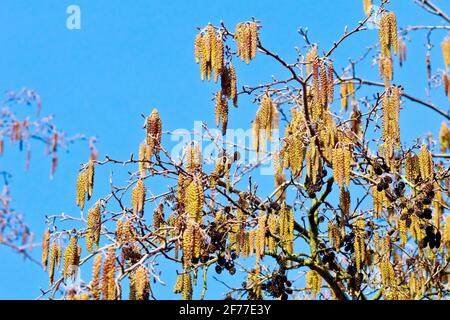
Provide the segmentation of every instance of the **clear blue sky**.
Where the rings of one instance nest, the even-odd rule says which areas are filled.
[[[69,133],[83,133],[97,136],[100,159],[107,154],[113,157],[124,159],[137,149],[143,137],[141,114],[149,114],[154,107],[158,108],[166,130],[181,128],[191,129],[193,121],[201,119],[213,127],[213,107],[210,96],[215,89],[213,84],[200,82],[198,68],[193,59],[193,42],[197,26],[204,27],[209,21],[217,25],[222,19],[232,31],[237,22],[254,17],[262,21],[261,39],[264,46],[291,60],[295,55],[295,45],[302,49],[304,43],[296,31],[299,26],[308,26],[311,41],[319,43],[320,49],[327,50],[335,39],[340,37],[346,24],[351,28],[364,18],[361,0],[314,0],[249,1],[229,0],[225,1],[75,0],[3,0],[0,9],[0,92],[27,87],[34,89],[41,95],[43,114],[55,114],[58,126]],[[25,154],[9,149],[0,161],[1,169],[15,172],[12,182],[13,207],[26,214],[26,220],[40,240],[44,226],[44,215],[63,212],[79,214],[74,202],[74,190],[77,171],[81,162],[87,161],[89,154],[85,144],[81,143],[71,148],[70,153],[61,155],[55,179],[48,181],[50,159],[42,157],[43,149],[35,145],[30,170],[24,173]],[[39,295],[39,287],[47,287],[47,276],[43,271],[0,245],[0,299],[30,299]],[[408,45],[408,61],[402,69],[395,65],[395,82],[402,83],[408,92],[425,99],[425,34],[417,31]],[[401,114],[402,141],[409,142],[414,137],[432,130],[436,136],[441,120],[430,111],[407,101]],[[237,62],[238,84],[258,84],[270,81],[271,75],[282,76],[286,73],[268,58],[260,56],[248,66]],[[410,0],[394,1],[388,8],[396,11],[399,26],[422,24],[441,24],[439,18],[426,13]],[[342,68],[347,64],[348,58],[362,55],[365,47],[377,41],[377,30],[369,30],[355,36],[334,53],[335,67]],[[242,99],[238,110],[231,110],[229,128],[248,127],[256,110],[250,99]],[[71,3],[81,7],[81,30],[67,30],[66,25],[66,9]],[[98,169],[96,195],[101,196],[107,192],[109,168]],[[358,71],[366,73],[369,79],[379,81],[377,67],[366,62]],[[433,72],[443,67],[441,52],[439,45],[432,50]],[[441,91],[433,91],[433,102],[447,111],[448,102]],[[165,298],[171,297],[173,274],[167,276],[169,286],[156,292],[157,297]],[[212,292],[209,297],[220,297],[226,288],[211,279]],[[444,31],[433,32],[432,41],[438,45],[445,35]],[[436,4],[450,12],[450,1],[436,0]],[[38,258],[41,252],[37,249],[35,254]],[[237,284],[246,279],[236,279]]]

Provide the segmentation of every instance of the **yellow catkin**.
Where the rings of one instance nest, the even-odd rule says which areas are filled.
[[[183,254],[184,265],[187,266],[191,261],[194,256],[195,236],[195,222],[193,219],[189,219],[183,234],[182,246]]]
[[[251,60],[255,58],[257,50],[258,41],[258,27],[256,22],[246,22],[242,23],[237,23],[235,30],[235,39],[237,43],[237,55],[240,56],[241,60],[246,62],[248,64]]]
[[[71,236],[70,239],[69,244],[66,248],[64,252],[64,256],[63,275],[65,279],[69,276],[74,276],[76,273],[78,266],[79,257],[78,254],[77,237],[75,236]]]
[[[278,235],[279,237],[279,225],[277,216],[274,214],[269,214],[268,223],[267,223],[270,234],[267,241],[268,243],[268,250],[271,252],[276,252],[276,244],[277,244],[276,240],[273,236],[277,237]]]
[[[440,149],[442,153],[448,152],[446,151],[450,149],[450,131],[447,126],[447,124],[444,120],[441,125],[439,136]]]
[[[445,38],[441,45],[443,55],[444,63],[446,69],[447,71],[450,63],[450,38]]]
[[[406,226],[406,220],[401,220],[401,218],[398,222],[398,229],[400,236],[400,242],[402,247],[404,247],[407,241],[408,228]]]
[[[364,219],[362,218],[357,218],[359,219],[355,222],[354,229],[355,238],[354,241],[355,257],[356,267],[358,271],[361,267],[362,267],[365,260],[365,226]]]
[[[202,154],[199,146],[197,142],[193,142],[191,143],[186,145],[184,152],[185,156],[186,168],[187,170],[192,171],[201,170],[202,166]]]
[[[253,229],[251,229],[248,234],[248,247],[249,255],[252,256],[254,254],[255,250],[255,230]],[[450,241],[450,238],[449,239]]]
[[[141,266],[139,266],[136,270],[134,275],[136,300],[146,300],[148,299],[149,291],[149,283],[150,281],[148,273],[145,267]]]
[[[195,38],[194,45],[194,53],[195,61],[197,64],[200,63],[201,56],[202,52],[202,37],[201,33],[198,33]]]
[[[256,57],[258,41],[258,27],[256,23],[255,22],[251,22],[253,23],[250,23],[250,36],[251,40],[250,53],[250,58],[253,59]]]
[[[87,225],[86,244],[86,248],[88,252],[92,252],[93,247],[98,248],[100,238],[101,224],[101,206],[100,202],[97,202],[94,207],[88,210]]]
[[[222,125],[222,135],[225,135],[226,133],[228,122],[228,104],[227,100],[223,97],[222,92],[223,91],[219,91],[216,95],[215,102],[215,108],[216,126]]]
[[[186,210],[189,214],[191,218],[195,219],[196,221],[200,221],[202,215],[202,211],[204,198],[203,191],[203,187],[201,182],[201,178],[196,176],[186,188],[186,196],[185,200]]]
[[[87,175],[85,171],[81,171],[83,172],[80,172],[77,179],[76,190],[76,203],[80,208],[82,211],[84,208],[87,190]]]
[[[92,296],[94,300],[99,300],[101,291],[100,290],[100,278],[102,259],[102,255],[99,254],[95,256],[93,264],[92,277],[92,279],[89,286]]]
[[[190,272],[188,272],[183,275],[182,298],[184,300],[191,300],[192,298],[193,291],[192,284],[192,278]]]
[[[146,143],[142,143],[139,147],[139,170],[141,177],[144,177],[146,172],[150,167],[150,162],[151,152],[150,148]]]
[[[331,104],[333,102],[334,98],[334,78],[333,67],[331,63],[332,62],[328,63],[328,77],[327,82],[328,82],[327,86],[328,96],[328,100]]]
[[[183,285],[183,274],[179,274],[177,277],[177,278],[174,285],[173,292],[176,294],[182,293]]]
[[[419,158],[420,175],[423,180],[429,180],[433,179],[434,175],[434,165],[433,161],[432,156],[425,144],[423,144],[421,148],[421,150],[418,156]]]
[[[447,215],[446,220],[445,218],[444,232],[443,230],[442,241],[445,246],[446,246],[447,250],[450,250],[450,215]]]
[[[57,244],[54,242],[53,242],[50,247],[49,256],[48,270],[49,276],[49,283],[53,285],[55,269],[57,254]]]
[[[158,154],[160,148],[162,135],[162,121],[160,117],[157,109],[153,109],[151,115],[147,118],[146,129],[146,142],[149,148],[150,154],[146,156],[149,158],[154,154]]]
[[[142,215],[144,211],[145,198],[146,190],[144,183],[142,179],[139,179],[136,184],[132,191],[132,203],[133,213],[136,214],[140,214]]]
[[[230,61],[229,68],[229,84],[230,88],[229,90],[230,94],[230,98],[233,102],[233,104],[236,108],[238,105],[237,85],[236,74],[235,69],[231,62]]]
[[[116,257],[114,247],[109,247],[103,266],[101,283],[102,299],[105,300],[115,300],[116,298],[115,274],[116,270]]]
[[[348,97],[349,93],[348,90],[348,86],[347,82],[341,82],[340,88],[341,104],[342,110],[343,108],[346,112],[348,109]]]
[[[267,218],[266,214],[262,212],[259,217],[258,220],[258,228],[256,234],[256,251],[255,249],[256,255],[256,259],[258,260],[262,257],[264,256],[265,250],[265,245],[266,227]]]
[[[86,169],[87,181],[87,196],[88,200],[91,198],[93,190],[94,182],[94,178],[95,172],[94,163],[92,159],[88,162],[88,164]]]
[[[265,143],[266,139],[272,140],[273,130],[278,130],[278,111],[275,105],[272,100],[268,94],[264,94],[263,98],[262,98],[260,107],[257,112],[255,119],[253,123],[253,146],[256,150],[258,154],[265,151]]]
[[[363,0],[364,10],[365,15],[368,16],[371,14],[372,8],[372,0]]]
[[[306,145],[305,141],[307,133],[307,128],[305,120],[302,113],[294,109],[292,111],[292,118],[285,130],[285,134],[284,143],[280,152],[280,160],[285,168],[290,168],[293,176],[298,177],[301,175],[303,167],[303,162],[305,157],[306,149]]]
[[[48,262],[49,251],[50,241],[50,232],[47,230],[46,230],[43,235],[42,246],[42,257],[41,259],[44,270],[45,271],[47,270]]]
[[[322,285],[322,279],[320,275],[316,271],[312,270],[310,270],[306,275],[306,288],[311,291],[312,295],[312,299],[316,299],[316,294],[320,294]]]
[[[381,216],[383,208],[384,196],[384,190],[380,191],[377,190],[376,187],[373,187],[372,190],[373,207],[374,213],[376,218],[379,218]]]

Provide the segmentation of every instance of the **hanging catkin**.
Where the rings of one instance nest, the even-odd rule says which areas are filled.
[[[440,128],[439,137],[440,151],[443,153],[447,152],[448,149],[450,149],[450,131],[447,126],[447,122],[443,121]]]
[[[259,154],[265,151],[265,145],[266,139],[272,141],[273,130],[278,130],[278,111],[275,105],[272,100],[268,94],[264,94],[262,98],[260,107],[257,111],[255,119],[253,122],[253,127],[252,131],[253,147],[257,152]]]
[[[145,198],[146,190],[144,183],[141,178],[139,179],[136,184],[132,191],[132,203],[133,213],[142,215],[144,211]]]
[[[75,236],[71,236],[70,239],[69,244],[66,248],[64,252],[64,256],[63,275],[65,279],[69,276],[74,276],[76,273],[78,266],[79,257],[78,252],[77,237]]]
[[[42,246],[42,259],[41,259],[44,270],[45,271],[47,270],[48,260],[49,251],[50,241],[50,232],[47,230],[46,230],[43,235]]]
[[[355,260],[357,269],[358,271],[362,267],[365,260],[365,226],[364,219],[360,217],[355,223],[353,231],[355,236],[354,241]]]
[[[225,97],[223,97],[222,92],[223,91],[219,91],[216,93],[215,102],[215,112],[216,126],[222,126],[222,135],[224,136],[226,133],[228,122],[228,103]]]
[[[80,208],[82,211],[84,208],[87,190],[87,175],[85,171],[84,170],[79,173],[77,180],[76,189],[76,203]]]
[[[244,61],[248,64],[251,60],[255,58],[257,50],[258,40],[258,27],[256,22],[246,22],[242,23],[238,23],[235,29],[235,37],[237,44],[237,53],[240,57],[242,61]]]
[[[441,44],[442,51],[443,55],[445,69],[448,70],[448,69],[450,62],[450,38],[446,37],[444,40]]]
[[[151,115],[147,119],[146,128],[147,134],[146,138],[146,142],[149,148],[149,154],[145,156],[150,159],[153,154],[158,154],[160,149],[162,133],[162,122],[157,109],[153,109]]]
[[[134,277],[135,299],[138,300],[148,300],[149,295],[150,281],[147,269],[143,266],[139,266],[135,271],[134,273]]]
[[[102,299],[105,300],[115,300],[116,298],[115,276],[116,268],[116,257],[114,247],[109,247],[103,266],[101,283]]]
[[[88,252],[92,252],[93,247],[98,248],[100,236],[101,226],[101,206],[100,202],[97,202],[94,207],[88,210],[87,224],[86,243],[86,248]]]
[[[419,157],[419,161],[420,175],[423,181],[424,180],[429,180],[433,179],[434,175],[434,164],[431,153],[429,151],[425,144],[423,144],[421,148],[421,150],[418,156]]]
[[[371,14],[372,8],[372,0],[363,0],[364,10],[365,15],[368,16]]]
[[[92,195],[94,183],[94,176],[95,174],[94,163],[92,159],[88,162],[86,171],[87,179],[87,198],[89,201]]]
[[[185,202],[186,210],[191,218],[197,220],[195,221],[200,221],[202,214],[203,203],[204,199],[203,192],[203,186],[201,182],[201,178],[197,175],[186,188],[186,197]]]
[[[100,288],[100,277],[102,260],[102,256],[103,255],[99,254],[95,256],[93,264],[92,277],[89,287],[94,300],[99,300],[101,291]]]

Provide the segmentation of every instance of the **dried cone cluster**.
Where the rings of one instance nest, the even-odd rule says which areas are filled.
[[[237,42],[237,53],[240,57],[242,61],[244,61],[248,64],[251,60],[255,58],[257,50],[258,42],[258,27],[256,22],[246,22],[242,23],[238,23],[235,30],[235,38]]]
[[[397,53],[397,26],[396,17],[393,12],[386,12],[382,14],[380,21],[380,28],[379,33],[380,47],[381,51],[379,61],[380,72],[380,76],[385,82],[385,86],[388,87],[389,85],[389,81],[393,79],[393,72],[392,59],[391,48],[396,55]]]
[[[256,114],[256,118],[253,122],[252,132],[253,144],[254,149],[256,150],[258,154],[265,151],[265,145],[266,139],[272,140],[273,130],[278,130],[278,111],[275,105],[272,100],[268,94],[264,94],[262,98],[261,104]]]

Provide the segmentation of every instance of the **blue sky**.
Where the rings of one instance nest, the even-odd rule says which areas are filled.
[[[153,108],[158,108],[166,130],[181,128],[191,129],[194,120],[203,120],[212,127],[214,119],[211,97],[216,88],[213,83],[202,83],[193,56],[193,42],[197,27],[203,27],[209,22],[217,24],[222,20],[232,31],[237,22],[256,18],[262,21],[261,40],[264,45],[292,62],[296,45],[304,52],[304,43],[297,33],[298,26],[308,27],[311,41],[318,42],[320,49],[327,50],[342,33],[345,25],[352,29],[364,17],[361,0],[351,0],[213,1],[183,1],[53,0],[26,1],[22,0],[3,0],[0,10],[0,91],[15,90],[25,87],[34,89],[42,96],[42,114],[55,114],[58,127],[72,134],[81,133],[98,136],[98,148],[101,159],[107,154],[115,158],[125,159],[136,150],[143,137],[141,114],[149,114]],[[74,191],[77,171],[81,162],[87,161],[89,152],[85,144],[80,143],[70,148],[70,153],[60,155],[59,167],[53,180],[48,180],[50,159],[42,156],[43,147],[34,145],[30,171],[24,172],[25,155],[11,146],[0,160],[1,168],[15,173],[12,182],[13,207],[26,214],[26,220],[40,240],[43,231],[45,215],[62,212],[79,214],[74,202]],[[0,245],[0,299],[30,299],[39,295],[39,288],[47,286],[47,276],[43,271]],[[395,67],[395,82],[402,83],[406,91],[420,98],[425,98],[425,33],[416,31],[408,44],[408,60],[403,68]],[[406,101],[401,116],[402,141],[409,142],[415,137],[430,131],[437,134],[441,120],[429,110]],[[260,54],[249,66],[237,62],[238,85],[266,83],[274,75],[280,78],[286,74],[276,63]],[[426,13],[411,0],[393,1],[388,7],[396,12],[399,26],[433,24],[441,24],[441,19]],[[346,65],[350,56],[356,57],[364,53],[364,48],[377,41],[377,30],[368,30],[354,36],[333,53],[334,65],[340,69]],[[229,128],[248,128],[256,110],[250,99],[243,98],[238,109],[231,110]],[[81,30],[67,30],[66,25],[66,9],[71,3],[81,7]],[[431,37],[436,46],[432,51],[433,72],[444,66],[439,44],[446,34],[442,31],[435,31]],[[97,171],[97,196],[107,193],[110,166]],[[371,66],[368,59],[358,70],[372,80],[379,81],[377,66]],[[449,103],[440,89],[432,92],[434,103],[447,111]],[[226,290],[217,283],[212,286],[212,296],[218,296]],[[169,282],[168,288],[160,290],[159,297],[169,298],[173,283]],[[448,12],[450,4],[447,0],[434,1]],[[35,254],[38,258],[41,252],[37,249]]]

